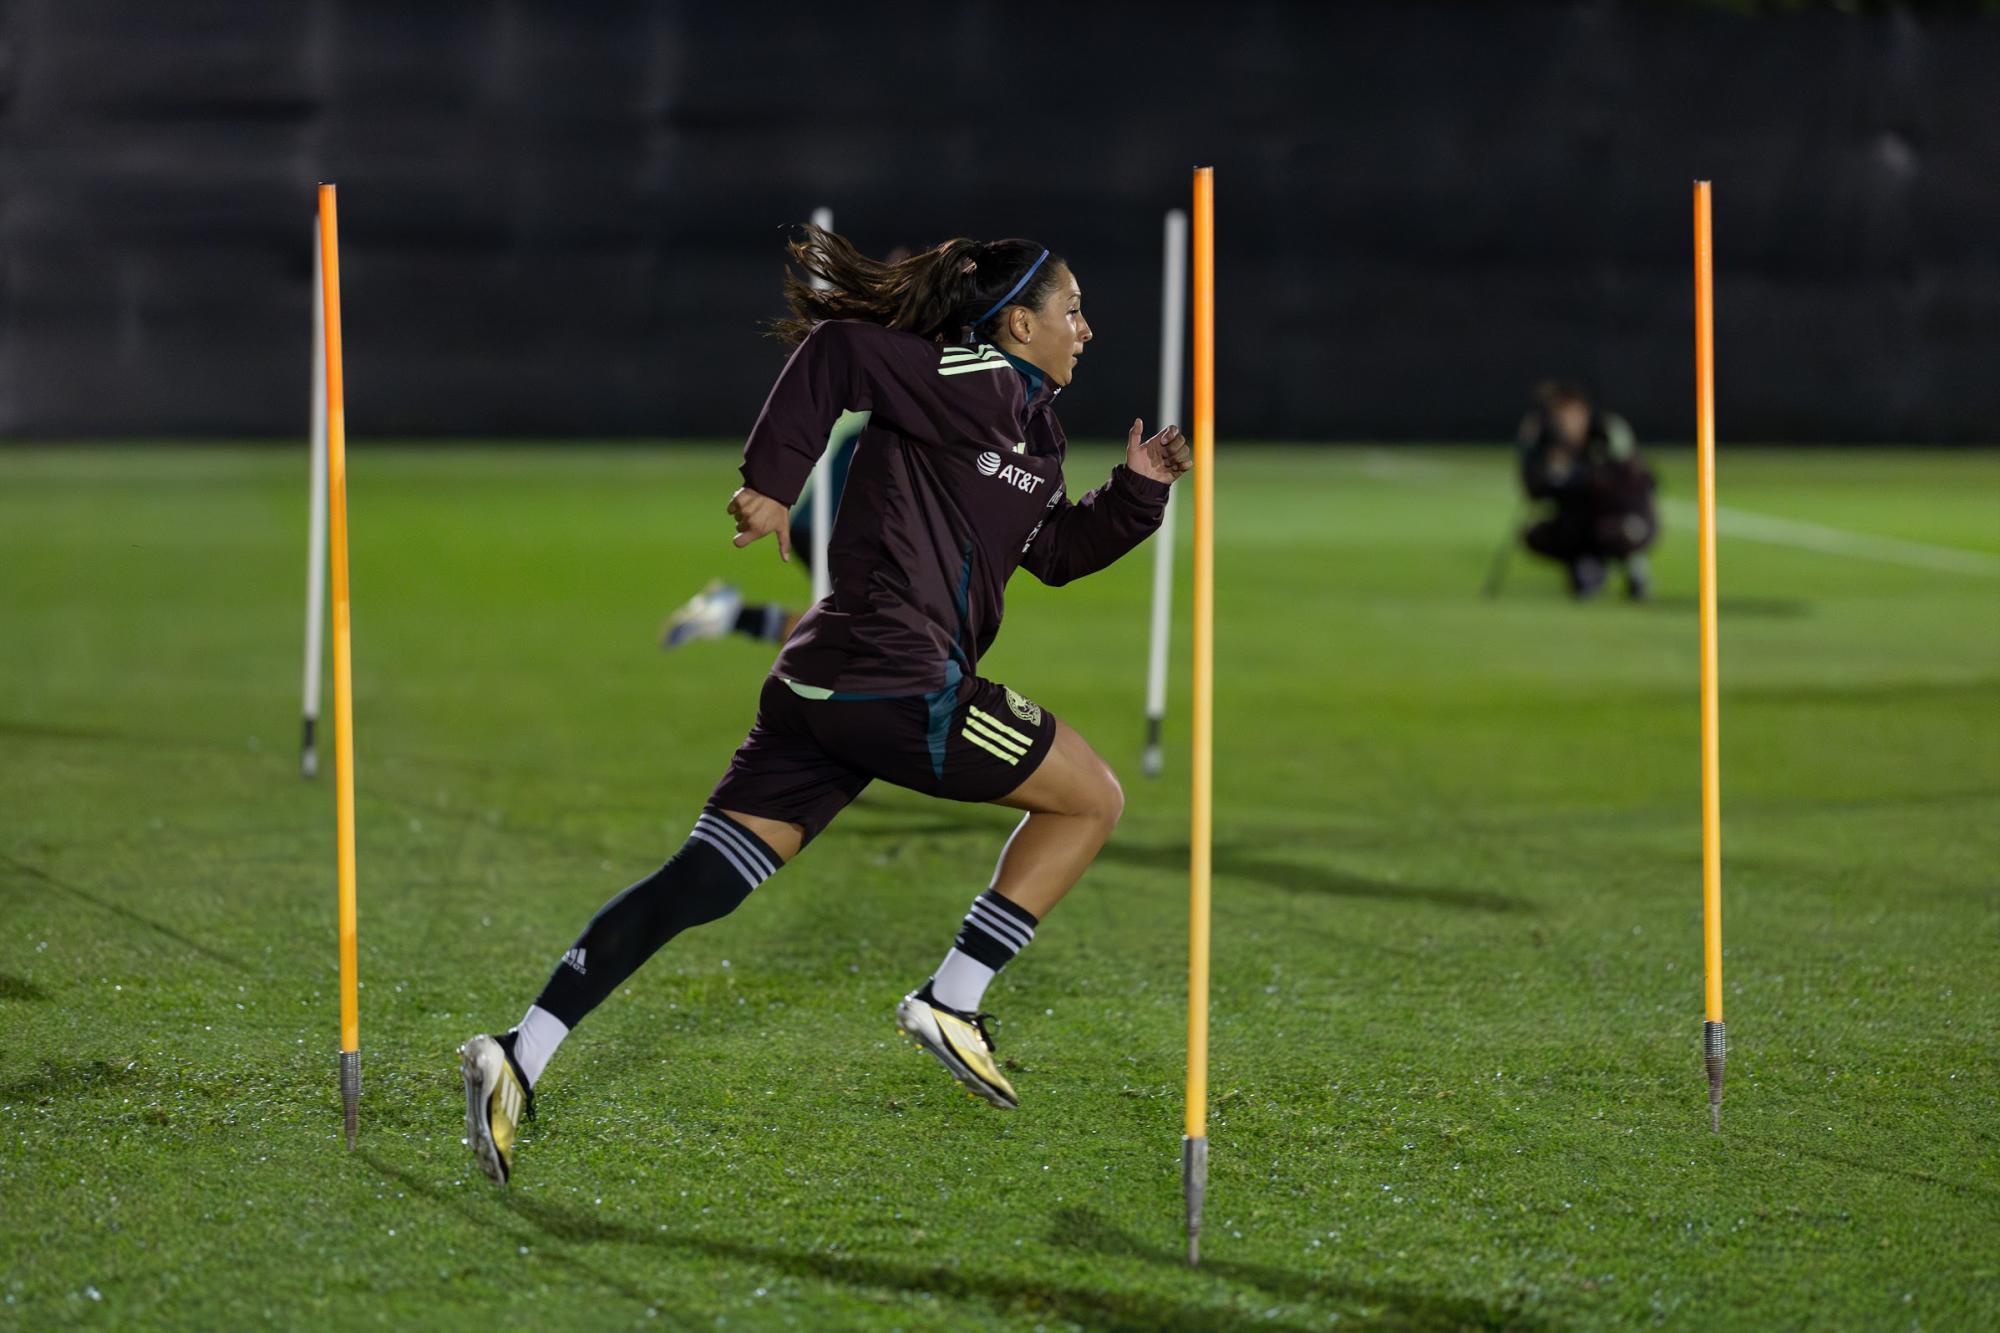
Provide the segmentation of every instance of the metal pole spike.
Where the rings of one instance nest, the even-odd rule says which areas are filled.
[[[1709,1098],[1712,1132],[1719,1133],[1726,1057],[1726,1041],[1725,1024],[1721,1022],[1704,1022],[1704,1055],[1709,1087]]]
[[[1147,778],[1158,778],[1164,770],[1164,757],[1162,743],[1162,719],[1149,717],[1147,721],[1147,736],[1142,758],[1141,772]]]
[[[1186,1212],[1188,1264],[1192,1267],[1199,1264],[1201,1223],[1208,1175],[1208,1138],[1203,1137],[1183,1137],[1183,1177]]]
[[[358,1114],[361,1089],[360,1056],[358,1051],[341,1051],[340,1056],[340,1081],[344,1113],[344,1124],[346,1143],[350,1150],[356,1146],[358,1131]]]

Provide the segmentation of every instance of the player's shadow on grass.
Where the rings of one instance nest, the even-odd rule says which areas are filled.
[[[1270,1296],[1293,1302],[1330,1301],[1374,1309],[1367,1327],[1396,1329],[1543,1328],[1547,1322],[1517,1310],[1497,1307],[1468,1298],[1443,1297],[1382,1287],[1346,1285],[1327,1277],[1219,1257],[1205,1251],[1200,1271],[1254,1287]],[[1057,1210],[1052,1220],[1050,1243],[1063,1249],[1181,1269],[1186,1265],[1180,1249],[1148,1244],[1120,1230],[1090,1209],[1073,1207]],[[1338,1262],[1329,1254],[1327,1263]]]
[[[1825,1162],[1853,1170],[1884,1175],[1946,1191],[1961,1198],[2000,1200],[2000,1191],[1977,1181],[1956,1181],[1928,1172],[1913,1170],[1808,1147],[1796,1148],[1801,1154]]]
[[[492,1229],[495,1202],[528,1228],[561,1245],[628,1245],[773,1269],[793,1277],[870,1290],[912,1292],[978,1305],[1024,1322],[1055,1317],[1093,1328],[1215,1330],[1221,1333],[1300,1330],[1322,1324],[1289,1322],[1229,1309],[1230,1292],[1213,1290],[1217,1278],[1293,1303],[1337,1303],[1366,1310],[1366,1327],[1408,1330],[1546,1327],[1546,1322],[1521,1311],[1389,1287],[1361,1285],[1210,1255],[1196,1273],[1184,1269],[1177,1250],[1141,1243],[1085,1208],[1061,1209],[1052,1218],[1050,1240],[1057,1248],[1171,1269],[1187,1283],[1200,1283],[1219,1303],[1178,1300],[1168,1295],[1019,1279],[1009,1274],[969,1272],[956,1265],[919,1263],[817,1250],[799,1250],[689,1234],[613,1220],[512,1190],[483,1197],[445,1189],[364,1149],[355,1155],[378,1174],[410,1194],[455,1211],[481,1229]],[[671,1303],[560,1250],[544,1257],[635,1302],[657,1306],[671,1315]],[[533,1237],[503,1228],[511,1245]]]
[[[37,867],[0,852],[0,867],[89,904],[101,910],[146,928],[177,943],[195,953],[240,971],[248,971],[245,964],[233,956],[215,949],[165,924],[67,881],[60,879]]]
[[[47,993],[27,980],[0,972],[0,1001],[31,1002],[46,1002],[49,998]]]
[[[1528,910],[1529,904],[1520,899],[1485,890],[1374,879],[1321,866],[1303,865],[1261,856],[1225,842],[1214,847],[1213,869],[1216,876],[1249,880],[1285,891],[1351,898],[1371,898],[1498,913]],[[1185,844],[1160,846],[1120,841],[1114,837],[1099,854],[1099,859],[1157,870],[1186,872],[1190,851]]]
[[[1309,1326],[1247,1316],[1206,1304],[1182,1303],[1160,1296],[1018,1280],[1009,1276],[969,1273],[948,1265],[927,1265],[820,1251],[800,1251],[668,1231],[605,1219],[510,1189],[496,1201],[527,1227],[559,1245],[627,1245],[766,1268],[795,1277],[869,1290],[914,1292],[983,1306],[1026,1321],[1056,1317],[1094,1328],[1215,1330],[1226,1333],[1272,1330],[1293,1333]],[[408,1193],[455,1210],[479,1228],[492,1229],[494,1223],[484,1202],[453,1194],[364,1150],[357,1154],[370,1168]],[[662,1306],[667,1303],[566,1253],[540,1250],[541,1255],[633,1301]],[[1413,1328],[1456,1327],[1460,1324],[1390,1320],[1382,1326]],[[509,1244],[532,1238],[509,1228]],[[1372,1304],[1382,1301],[1380,1293],[1368,1293]]]
[[[1484,890],[1373,879],[1320,866],[1304,865],[1261,856],[1225,842],[1215,847],[1213,867],[1216,875],[1254,881],[1277,889],[1336,897],[1373,898],[1495,913],[1529,910],[1530,904],[1521,899]],[[942,813],[908,820],[860,824],[844,831],[875,838],[919,838],[969,832],[994,833],[992,819],[956,819]],[[1186,872],[1190,850],[1185,844],[1158,846],[1125,841],[1115,837],[1099,853],[1100,860],[1156,870]]]
[[[70,1099],[130,1086],[142,1077],[135,1060],[121,1064],[98,1059],[66,1065],[44,1060],[37,1072],[0,1085],[0,1104],[52,1104],[56,1097]]]
[[[1238,1312],[1219,1304],[1181,1301],[1165,1295],[1023,1279],[1002,1273],[984,1274],[945,1264],[924,1265],[883,1258],[790,1249],[646,1228],[583,1214],[547,1200],[511,1193],[507,1201],[512,1211],[556,1240],[571,1243],[622,1243],[702,1255],[739,1265],[767,1267],[792,1276],[866,1289],[917,1292],[946,1300],[983,1305],[1001,1316],[1025,1322],[1056,1318],[1092,1328],[1213,1330],[1219,1333],[1248,1333],[1252,1330],[1297,1330],[1318,1326]],[[1370,1327],[1413,1330],[1535,1326],[1532,1321],[1465,1301],[1450,1301],[1374,1288],[1348,1287],[1251,1265],[1209,1265],[1187,1280],[1218,1277],[1298,1301],[1339,1299],[1371,1309]],[[1104,1254],[1149,1261],[1157,1256],[1127,1241],[1126,1248]]]

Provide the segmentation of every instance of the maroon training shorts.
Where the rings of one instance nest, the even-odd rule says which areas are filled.
[[[918,792],[964,802],[989,802],[1010,793],[1035,772],[1053,744],[1057,720],[1036,704],[1001,684],[973,676],[929,695],[887,698],[809,696],[776,674],[763,685],[756,720],[709,799],[710,807],[801,825],[808,843],[876,777]]]

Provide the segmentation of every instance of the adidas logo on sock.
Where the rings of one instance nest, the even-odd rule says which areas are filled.
[[[586,949],[578,947],[567,951],[562,960],[566,964],[571,967],[580,975],[587,975],[586,962]]]

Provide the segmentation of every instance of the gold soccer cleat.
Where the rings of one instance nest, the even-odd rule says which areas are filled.
[[[467,1101],[467,1142],[483,1172],[498,1185],[506,1186],[511,1175],[511,1163],[519,1125],[532,1108],[532,1094],[521,1081],[500,1042],[487,1034],[473,1037],[459,1049]]]
[[[897,1009],[897,1025],[918,1046],[934,1055],[969,1092],[1000,1109],[1017,1109],[1019,1102],[1014,1090],[992,1057],[993,1045],[984,1024],[987,1014],[962,1014],[934,1003],[926,988],[904,997]]]

